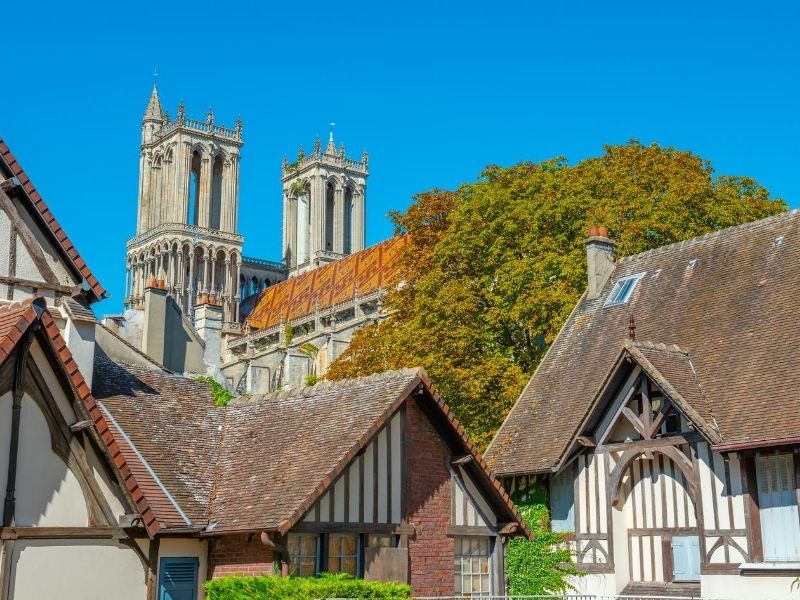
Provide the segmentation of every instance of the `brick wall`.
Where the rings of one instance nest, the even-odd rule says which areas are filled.
[[[230,575],[271,575],[273,571],[273,552],[262,543],[259,535],[233,535],[212,539],[209,546],[208,567],[208,575],[209,579]]]
[[[453,594],[454,576],[453,540],[445,534],[450,521],[451,501],[451,477],[446,465],[450,453],[434,428],[418,406],[416,400],[411,399],[407,404],[406,441],[407,473],[406,507],[409,523],[416,527],[416,538],[409,541],[409,558],[413,595],[426,596],[448,596]]]

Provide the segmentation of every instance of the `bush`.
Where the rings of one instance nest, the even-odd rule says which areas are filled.
[[[564,534],[551,531],[546,489],[540,482],[527,490],[515,493],[511,496],[523,518],[535,535],[535,539],[531,541],[521,537],[513,538],[508,543],[505,562],[508,581],[508,594],[513,595],[537,595],[565,593],[574,588],[569,582],[569,578],[582,575],[575,566],[571,553],[566,543]]]
[[[197,376],[193,379],[197,381],[204,382],[208,384],[210,388],[212,396],[214,399],[216,406],[226,406],[234,399],[234,395],[230,392],[212,376]]]
[[[208,581],[204,585],[208,600],[314,600],[327,598],[368,599],[411,599],[410,586],[402,584],[361,580],[345,574],[323,574],[317,577],[305,578],[270,576],[252,577],[230,576]]]

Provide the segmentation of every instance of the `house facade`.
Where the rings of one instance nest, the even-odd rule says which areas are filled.
[[[0,141],[0,410],[0,489],[3,493],[0,557],[0,600],[55,598],[146,600],[202,597],[205,580],[229,574],[312,574],[325,571],[344,572],[369,579],[409,582],[417,595],[487,594],[504,592],[503,545],[510,535],[529,535],[513,505],[422,370],[406,370],[361,379],[237,399],[228,406],[217,406],[207,383],[178,375],[95,319],[92,304],[106,295],[6,145]],[[159,286],[155,302],[169,297]]]
[[[570,316],[487,452],[489,463],[514,495],[533,485],[548,485],[552,529],[566,533],[583,576],[573,581],[579,592],[610,596],[619,593],[753,599],[792,597],[792,584],[800,571],[800,549],[798,411],[795,341],[800,333],[797,318],[800,247],[800,214],[795,211],[617,260],[606,231],[593,228],[587,241],[588,289]]]

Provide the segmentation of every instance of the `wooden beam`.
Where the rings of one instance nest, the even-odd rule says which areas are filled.
[[[87,428],[92,426],[92,421],[88,420],[82,420],[70,425],[70,430],[74,433],[79,432]]]
[[[519,524],[515,522],[509,523],[500,523],[499,526],[500,527],[498,533],[501,536],[509,536],[515,534],[519,529]]]
[[[691,443],[698,436],[692,435],[685,436],[683,435],[676,435],[674,436],[668,436],[652,439],[647,439],[624,442],[605,444],[597,447],[597,453],[603,453],[621,451],[633,448],[638,450],[643,453],[649,450],[670,446],[677,446]]]
[[[63,293],[72,296],[76,295],[82,290],[80,285],[71,286],[48,282],[25,279],[16,277],[0,276],[0,283],[8,285],[13,285]]]
[[[455,466],[458,465],[464,465],[468,463],[472,460],[472,455],[462,455],[464,456],[454,457],[451,460],[451,465]]]
[[[37,539],[125,539],[127,535],[122,528],[116,527],[34,527],[0,527],[0,540]]]
[[[4,191],[0,191],[0,208],[7,214],[19,237],[26,249],[31,259],[42,277],[49,283],[58,283],[59,281],[49,264],[39,243],[35,238],[31,230],[22,219],[14,202],[8,197]]]
[[[479,526],[467,526],[449,525],[446,530],[446,536],[450,537],[463,536],[494,536],[498,535],[498,531],[492,528]]]
[[[647,427],[645,425],[642,421],[629,407],[626,406],[622,408],[622,413],[631,423],[639,434],[644,438],[646,438]]]
[[[578,436],[576,439],[579,445],[584,446],[582,447],[592,448],[596,446],[596,442],[595,437],[591,436]]]

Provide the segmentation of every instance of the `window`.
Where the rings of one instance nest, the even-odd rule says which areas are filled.
[[[756,460],[756,469],[764,561],[783,561],[800,559],[800,519],[795,491],[796,485],[794,461],[791,453],[777,453],[766,455],[757,455]]]
[[[638,282],[646,273],[642,272],[634,275],[623,277],[617,280],[603,307],[608,307],[627,303],[633,292]]]
[[[488,537],[454,537],[454,549],[455,561],[454,567],[455,579],[455,589],[456,595],[466,598],[472,598],[491,597],[491,573],[490,564],[492,539]]]
[[[569,468],[564,470],[556,475],[551,476],[550,489],[551,523],[551,530],[557,532],[574,532],[575,528],[574,521],[574,481],[572,475],[572,469]]]
[[[166,557],[160,559],[159,570],[159,600],[195,600],[197,596],[197,585],[199,562],[199,557]]]
[[[293,534],[289,534],[287,542],[288,550],[290,561],[290,573],[295,576],[307,577],[316,575],[317,571],[318,541],[318,536],[314,535]]]
[[[358,576],[359,551],[359,536],[356,534],[331,534],[328,536],[327,571],[331,573],[335,573],[339,572],[348,573],[354,576]]]
[[[370,548],[394,548],[398,546],[398,536],[387,534],[368,534],[366,540],[366,545]]]

